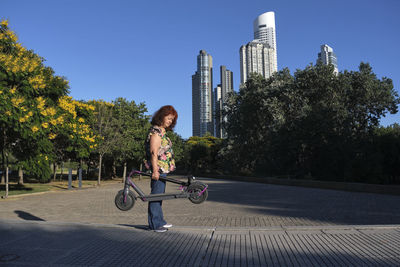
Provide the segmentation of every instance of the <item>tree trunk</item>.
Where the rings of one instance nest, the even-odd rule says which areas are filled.
[[[112,170],[112,178],[116,178],[117,177],[116,172],[116,167],[115,162],[113,159]]]
[[[5,172],[4,174],[5,170],[5,153],[4,148],[3,146],[2,153],[2,171],[0,184],[5,184]]]
[[[83,159],[80,159],[79,167],[77,175],[79,175],[79,169],[81,169],[82,170],[81,173],[82,171],[82,176],[83,176]],[[83,177],[81,178],[83,179]]]
[[[142,162],[140,165],[140,172],[142,172]],[[140,173],[139,178],[140,181],[142,177],[142,176]]]
[[[57,165],[54,161],[53,166],[53,181],[57,180],[56,179]]]
[[[59,180],[61,181],[63,177],[63,175],[64,163],[62,160],[61,166],[61,170],[60,179]]]
[[[98,185],[100,185],[101,177],[102,163],[102,159],[103,155],[101,154],[99,154],[99,165],[98,180]]]
[[[23,177],[23,171],[21,167],[19,167],[18,172],[19,180],[18,184],[22,185],[24,184]]]
[[[8,170],[9,170],[7,165],[6,170],[5,178],[6,176],[5,180],[6,186],[5,184],[6,188],[6,193],[5,198],[9,197],[8,196],[8,190],[9,192],[8,183],[9,179],[8,174]]]
[[[8,196],[9,186],[8,188],[9,184],[8,186],[9,180],[9,170],[8,163],[9,165],[8,159],[8,155],[9,157],[8,153],[5,153],[6,159],[5,158],[6,163],[6,167],[5,180],[6,193],[5,198],[9,197]]]
[[[127,163],[125,161],[124,165],[123,176],[123,184],[125,184],[126,176],[127,167]]]

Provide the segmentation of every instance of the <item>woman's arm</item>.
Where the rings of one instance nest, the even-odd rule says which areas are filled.
[[[159,174],[158,159],[158,155],[159,149],[161,145],[161,137],[157,134],[153,134],[150,138],[150,151],[151,155],[152,175],[152,179],[157,180],[159,179]]]

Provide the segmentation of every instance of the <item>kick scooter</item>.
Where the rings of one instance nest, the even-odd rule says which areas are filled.
[[[156,201],[172,199],[183,198],[188,198],[191,202],[195,204],[199,204],[203,202],[207,199],[208,195],[208,190],[207,192],[208,185],[198,181],[192,176],[188,176],[187,182],[178,180],[172,178],[166,177],[160,177],[159,179],[163,181],[174,183],[180,185],[181,192],[156,194],[145,195],[143,191],[132,181],[131,177],[134,175],[142,175],[151,177],[151,174],[143,172],[136,170],[132,170],[126,179],[124,186],[124,189],[119,191],[115,197],[115,204],[117,208],[123,211],[127,211],[131,209],[134,205],[137,198],[139,198],[143,201]],[[131,186],[138,195],[137,197],[134,192],[130,190]]]

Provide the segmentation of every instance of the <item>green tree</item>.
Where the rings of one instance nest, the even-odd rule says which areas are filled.
[[[226,109],[228,120],[226,127],[228,137],[225,147],[219,152],[243,173],[251,173],[291,175],[314,177],[321,179],[352,179],[366,180],[357,170],[362,170],[367,163],[366,158],[368,140],[372,138],[374,130],[378,127],[380,118],[388,112],[396,113],[399,99],[389,78],[378,79],[368,64],[361,63],[358,72],[345,72],[334,75],[332,66],[309,66],[303,70],[297,70],[293,77],[286,68],[266,80],[258,75],[252,75],[239,92],[230,96]]]
[[[375,129],[373,141],[373,151],[368,151],[367,155],[371,157],[377,155],[375,158],[371,158],[369,166],[375,166],[379,171],[376,176],[373,176],[375,179],[378,178],[378,182],[384,184],[400,184],[400,125],[396,123],[387,127],[380,127]]]
[[[137,104],[133,101],[128,101],[123,98],[118,98],[113,102],[114,108],[113,117],[119,131],[120,141],[113,150],[113,167],[117,164],[123,165],[124,167],[123,177],[125,178],[128,163],[130,163],[137,168],[141,165],[145,157],[144,144],[147,131],[150,126],[149,119],[145,113],[147,109],[144,103]],[[113,171],[113,172],[115,176],[115,171]]]
[[[95,132],[99,139],[98,143],[94,152],[98,155],[98,180],[97,182],[99,186],[101,182],[102,167],[103,165],[103,160],[104,156],[108,154],[112,154],[114,148],[122,141],[122,136],[120,131],[120,127],[113,118],[114,108],[114,104],[100,100],[93,100],[88,102],[95,107],[93,119],[90,123],[91,123],[91,127]]]
[[[206,133],[206,135],[202,137],[194,136],[190,137],[185,144],[185,155],[188,166],[187,170],[193,173],[205,173],[216,172],[217,168],[216,160],[218,155],[218,152],[221,148],[222,143],[222,139],[214,137],[210,133]]]
[[[182,172],[186,171],[185,152],[185,140],[178,134],[173,131],[167,131],[167,135],[170,139],[173,145],[174,156],[176,162],[177,172]]]
[[[230,164],[235,172],[240,172],[249,174],[267,163],[270,165],[282,163],[277,161],[267,153],[274,144],[273,139],[277,134],[289,118],[298,116],[303,113],[303,100],[293,93],[293,78],[290,74],[287,68],[275,74],[271,79],[266,80],[260,75],[256,74],[252,74],[250,78],[238,93],[230,95],[226,109],[227,122],[225,126],[228,136],[227,145],[220,153],[231,162],[233,160],[235,164]]]
[[[373,135],[374,128],[378,127],[380,118],[387,112],[396,113],[399,100],[391,80],[386,78],[378,79],[369,64],[361,63],[358,71],[352,72],[345,71],[337,76],[333,74],[333,66],[311,66],[295,73],[295,82],[296,88],[308,102],[310,112],[300,121],[295,134],[300,139],[303,151],[299,154],[303,160],[297,167],[320,179],[327,179],[331,180],[340,178],[348,180],[366,181],[365,177],[359,175],[357,169],[362,169],[366,167],[365,157],[367,140]]]

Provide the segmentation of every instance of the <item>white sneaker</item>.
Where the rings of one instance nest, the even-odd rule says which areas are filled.
[[[162,227],[166,228],[170,228],[174,225],[170,224],[166,224]]]
[[[160,227],[160,228],[154,230],[154,232],[163,233],[161,232],[166,232],[168,229],[164,227]]]

